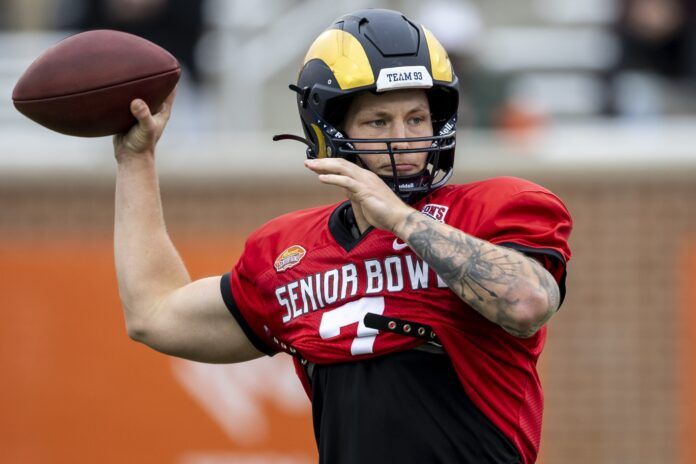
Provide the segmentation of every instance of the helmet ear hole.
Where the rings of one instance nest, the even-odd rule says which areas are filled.
[[[317,158],[317,149],[316,151],[317,143],[316,136],[313,131],[303,120],[302,123],[303,128],[306,138],[311,146],[308,146],[307,151],[307,158]]]
[[[318,93],[314,93],[312,97],[312,100],[315,104],[319,104],[320,100],[320,97]]]

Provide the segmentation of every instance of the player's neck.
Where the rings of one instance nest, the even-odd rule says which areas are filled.
[[[351,201],[351,204],[356,223],[359,230],[360,234],[363,234],[370,226],[370,225],[365,218],[360,207]]]

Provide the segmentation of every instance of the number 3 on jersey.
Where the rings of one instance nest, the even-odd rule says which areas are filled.
[[[329,339],[338,336],[342,328],[358,322],[357,336],[353,340],[351,347],[351,354],[355,355],[368,354],[373,353],[373,346],[379,331],[365,326],[364,321],[364,317],[368,312],[383,315],[385,303],[383,297],[364,297],[357,300],[350,302],[330,311],[326,311],[322,316],[319,331],[322,339]]]

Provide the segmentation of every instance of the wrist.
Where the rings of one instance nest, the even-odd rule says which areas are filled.
[[[399,210],[397,213],[397,218],[394,223],[392,229],[391,227],[391,232],[398,237],[404,239],[408,232],[409,226],[413,219],[418,216],[411,217],[414,215],[419,215],[420,213],[416,210],[410,207],[411,206],[404,205],[404,208]]]
[[[125,168],[133,166],[147,166],[154,165],[154,152],[150,150],[137,153],[125,150],[124,151],[116,152],[115,157],[119,168]]]

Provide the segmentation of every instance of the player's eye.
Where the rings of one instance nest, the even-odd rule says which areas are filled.
[[[386,121],[383,119],[376,119],[374,120],[368,121],[367,124],[371,127],[377,128],[381,128],[386,126]]]
[[[408,119],[408,124],[417,126],[425,123],[428,122],[428,116],[430,115],[424,114],[416,114]]]

